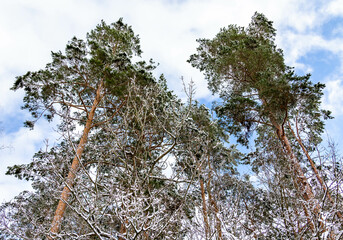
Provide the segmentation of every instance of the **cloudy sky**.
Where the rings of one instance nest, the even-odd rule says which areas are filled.
[[[327,134],[338,143],[343,139],[343,81],[343,0],[337,0],[227,0],[128,0],[124,1],[114,0],[2,0],[0,4],[0,120],[1,124],[0,145],[7,148],[0,150],[0,202],[10,199],[24,189],[29,189],[29,184],[15,179],[11,176],[4,176],[7,166],[15,164],[28,163],[35,151],[45,146],[46,138],[51,146],[57,137],[53,125],[41,120],[33,131],[23,128],[23,121],[29,117],[27,112],[20,110],[22,102],[23,92],[14,92],[9,90],[17,76],[23,75],[28,71],[41,70],[50,60],[50,51],[64,50],[66,42],[74,36],[82,38],[103,19],[108,23],[116,21],[121,17],[140,35],[144,59],[153,58],[159,65],[155,75],[165,73],[169,86],[181,97],[185,96],[182,92],[181,75],[187,81],[193,80],[196,84],[196,98],[208,105],[215,99],[208,90],[203,76],[186,62],[189,56],[195,52],[197,38],[213,38],[220,28],[232,24],[247,26],[255,11],[261,12],[274,22],[274,26],[277,30],[277,43],[284,51],[287,64],[296,68],[297,73],[302,74],[310,72],[314,82],[322,82],[327,85],[322,106],[332,111],[335,118],[327,123]]]

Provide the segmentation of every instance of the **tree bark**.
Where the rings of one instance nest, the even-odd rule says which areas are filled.
[[[208,174],[207,189],[209,201],[212,206],[214,209],[216,222],[217,238],[215,239],[220,240],[224,239],[222,237],[221,222],[218,216],[219,214],[219,210],[216,202],[212,195],[210,186],[211,184],[212,175],[210,174],[213,172],[213,168],[211,166],[210,159],[208,156],[208,167],[209,169]]]
[[[305,176],[300,164],[293,151],[290,143],[287,137],[284,133],[284,130],[281,125],[278,124],[274,121],[272,121],[275,128],[276,128],[276,132],[278,137],[282,143],[286,150],[286,152],[289,157],[290,158],[294,173],[296,179],[295,184],[298,190],[303,197],[306,202],[309,202],[309,204],[313,210],[315,215],[318,219],[321,218],[321,208],[319,204],[313,201],[314,199],[314,195],[312,189]],[[305,205],[304,210],[311,230],[315,233],[315,224],[309,215],[309,214]],[[320,226],[321,229],[324,226]]]
[[[283,124],[279,124],[274,116],[272,112],[269,113],[269,118],[274,128],[275,128],[276,134],[286,151],[286,153],[289,157],[292,165],[294,174],[296,179],[294,181],[295,186],[306,202],[309,202],[309,205],[314,208],[314,212],[317,217],[321,219],[321,208],[319,204],[311,201],[314,200],[314,195],[311,187],[306,178],[299,162],[294,153],[291,145],[285,133],[284,128],[284,124],[288,117],[286,111]],[[307,211],[306,206],[304,206],[305,214],[308,220],[311,230],[315,233],[315,224],[311,219]],[[263,105],[267,107],[268,105],[267,101],[263,97],[262,100]]]
[[[66,184],[61,194],[61,196],[55,212],[55,214],[51,225],[50,234],[53,236],[58,234],[61,223],[67,204],[74,182],[80,164],[80,160],[85,147],[85,145],[88,139],[88,135],[92,127],[92,124],[97,107],[101,100],[103,96],[102,89],[103,91],[103,83],[101,82],[98,87],[94,101],[91,109],[87,117],[86,125],[85,125],[82,136],[79,143],[70,169],[66,180]],[[54,238],[49,237],[50,240]]]
[[[208,218],[207,207],[205,196],[204,182],[203,181],[202,177],[200,177],[200,186],[201,190],[202,204],[203,216],[205,228],[205,233],[206,239],[209,239],[210,229]]]
[[[124,240],[126,239],[122,237],[126,232],[126,228],[125,223],[121,223],[119,233],[120,233],[120,237],[118,237],[118,240]],[[124,221],[127,222],[127,220]]]
[[[297,134],[298,135],[296,135],[291,127],[290,123],[289,122],[289,127],[293,135],[296,139],[301,147],[306,156],[317,179],[323,189],[324,193],[326,193],[328,198],[332,205],[336,204],[335,203],[331,196],[331,195],[325,184],[323,180],[319,174],[318,170],[315,164],[312,159],[307,150],[303,144],[298,132],[298,128],[296,126]],[[342,222],[343,218],[343,217],[340,211],[337,211],[336,214],[340,219]]]

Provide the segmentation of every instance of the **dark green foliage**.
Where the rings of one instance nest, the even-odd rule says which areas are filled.
[[[73,113],[75,117],[79,119],[81,124],[83,123],[96,95],[96,91],[102,83],[104,88],[102,93],[105,97],[102,104],[102,109],[98,109],[97,114],[101,118],[97,121],[104,121],[105,115],[109,117],[114,114],[118,105],[123,102],[127,92],[127,88],[130,81],[135,80],[136,84],[145,85],[154,84],[155,81],[151,72],[155,68],[153,62],[148,63],[141,61],[133,64],[131,60],[134,55],[140,56],[141,52],[139,42],[139,38],[133,32],[130,26],[126,25],[121,20],[108,26],[103,20],[95,29],[88,33],[86,41],[74,37],[67,45],[65,49],[65,55],[61,51],[52,53],[52,62],[46,65],[45,69],[34,72],[30,72],[17,78],[11,90],[22,88],[25,90],[24,104],[23,109],[28,109],[31,113],[34,120],[26,121],[25,126],[33,128],[35,121],[43,116],[50,122],[57,113],[65,121],[74,110],[83,110],[83,113]]]
[[[276,32],[272,25],[263,14],[255,13],[248,28],[244,28],[231,25],[226,28],[221,29],[213,40],[199,39],[198,53],[191,56],[189,60],[192,65],[205,73],[209,87],[213,93],[219,93],[222,102],[215,105],[215,109],[221,120],[222,125],[228,132],[237,136],[239,142],[246,144],[253,131],[260,125],[273,125],[272,121],[281,126],[296,112],[301,112],[308,120],[317,124],[306,126],[318,134],[322,133],[323,127],[322,117],[330,117],[329,112],[320,110],[320,100],[324,84],[313,84],[309,79],[310,75],[297,76],[291,68],[285,65],[282,51],[276,47],[274,40]]]

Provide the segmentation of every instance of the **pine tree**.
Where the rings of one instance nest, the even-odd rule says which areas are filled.
[[[196,101],[189,102],[186,107],[189,112],[189,116],[183,126],[183,130],[180,135],[179,143],[176,147],[176,159],[175,172],[181,175],[191,183],[191,200],[194,204],[192,210],[194,213],[188,224],[192,227],[187,236],[192,239],[198,238],[205,239],[225,239],[230,234],[225,230],[224,219],[225,206],[232,200],[225,197],[225,193],[227,189],[224,178],[235,178],[237,174],[235,166],[241,157],[235,146],[226,147],[229,143],[227,137],[219,126],[217,122],[212,119],[208,108]]]
[[[142,61],[134,64],[131,60],[134,55],[140,56],[141,52],[139,42],[139,38],[135,35],[130,27],[120,20],[113,24],[107,25],[103,22],[88,34],[86,42],[75,37],[66,45],[65,55],[61,52],[52,53],[52,62],[46,65],[45,69],[34,72],[29,72],[22,76],[18,77],[12,89],[16,90],[23,87],[25,94],[23,108],[30,110],[34,120],[25,122],[26,126],[33,128],[35,122],[43,116],[50,122],[56,114],[62,121],[61,127],[82,125],[84,129],[76,150],[68,175],[51,227],[51,235],[57,234],[73,187],[75,179],[79,170],[83,152],[91,130],[111,121],[127,100],[127,93],[128,83],[133,80],[138,84],[144,86],[154,82],[151,72],[153,66]]]
[[[205,73],[209,87],[213,93],[218,93],[222,101],[215,109],[223,126],[228,132],[237,136],[238,141],[246,145],[249,138],[256,129],[258,134],[264,131],[271,131],[278,140],[280,152],[287,156],[288,166],[292,170],[293,183],[302,197],[309,206],[309,212],[307,216],[313,234],[323,231],[323,226],[319,226],[321,217],[321,207],[315,199],[312,187],[307,180],[291,140],[291,136],[287,130],[287,123],[293,121],[296,113],[304,117],[307,129],[312,135],[311,141],[320,142],[320,136],[324,127],[323,118],[329,118],[331,113],[320,109],[320,99],[322,95],[323,84],[313,84],[309,79],[310,75],[300,76],[296,75],[292,68],[285,65],[282,50],[278,49],[274,43],[276,32],[272,25],[263,14],[255,13],[248,28],[239,27],[235,25],[230,25],[226,28],[221,29],[213,40],[199,39],[198,54],[192,55],[189,61],[192,65]],[[314,215],[316,220],[310,219],[309,213]]]
[[[184,218],[183,208],[179,208],[179,203],[183,201],[183,194],[177,191],[176,181],[163,173],[165,162],[165,157],[172,151],[176,144],[175,139],[181,129],[180,102],[172,93],[167,90],[164,78],[159,82],[143,87],[132,81],[128,82],[126,102],[111,121],[105,123],[90,135],[84,149],[78,173],[75,179],[58,234],[53,236],[57,239],[169,239],[183,234],[184,227],[178,223]],[[66,132],[61,132],[65,137],[61,143],[54,147],[39,151],[34,157],[30,164],[18,165],[9,168],[8,173],[19,178],[32,181],[34,192],[24,192],[13,200],[0,207],[3,217],[1,230],[9,236],[14,236],[25,239],[41,239],[49,235],[51,221],[55,215],[53,211],[61,192],[57,190],[64,185],[68,174],[68,170],[80,138],[67,128]]]

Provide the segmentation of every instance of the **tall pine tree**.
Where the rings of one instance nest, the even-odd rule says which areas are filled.
[[[263,14],[255,13],[248,28],[239,27],[235,25],[230,25],[226,28],[221,29],[214,39],[199,39],[198,53],[191,56],[189,61],[192,65],[205,73],[209,87],[213,93],[218,93],[222,101],[215,108],[222,125],[228,132],[237,136],[239,142],[247,144],[249,138],[255,130],[260,131],[271,131],[280,144],[279,148],[287,157],[288,167],[292,169],[293,182],[309,209],[307,215],[309,226],[314,234],[323,231],[323,227],[321,223],[321,207],[315,199],[314,192],[306,177],[296,153],[296,149],[291,140],[292,136],[287,129],[287,123],[293,121],[296,113],[301,115],[308,130],[312,135],[312,141],[320,142],[320,136],[324,127],[323,118],[329,117],[329,112],[320,109],[320,99],[324,85],[319,83],[313,84],[309,79],[310,75],[299,76],[294,73],[293,69],[285,65],[282,50],[276,47],[275,42],[276,31]],[[316,217],[311,219],[310,214]]]
[[[23,108],[30,111],[35,120],[26,122],[26,126],[33,127],[36,121],[43,116],[50,121],[55,115],[59,115],[63,126],[70,126],[70,121],[75,126],[79,124],[83,126],[83,133],[76,150],[63,191],[52,222],[51,229],[51,234],[57,234],[73,187],[74,181],[80,166],[80,161],[91,130],[112,120],[127,100],[127,92],[128,82],[133,80],[140,85],[149,85],[154,81],[150,71],[153,67],[143,62],[132,63],[132,57],[136,55],[140,56],[141,52],[139,40],[130,27],[120,20],[114,24],[108,25],[103,22],[88,34],[86,42],[75,37],[66,45],[65,54],[61,52],[52,53],[52,62],[46,65],[45,69],[34,72],[29,72],[22,76],[18,77],[12,89],[16,90],[23,87],[25,94]]]

